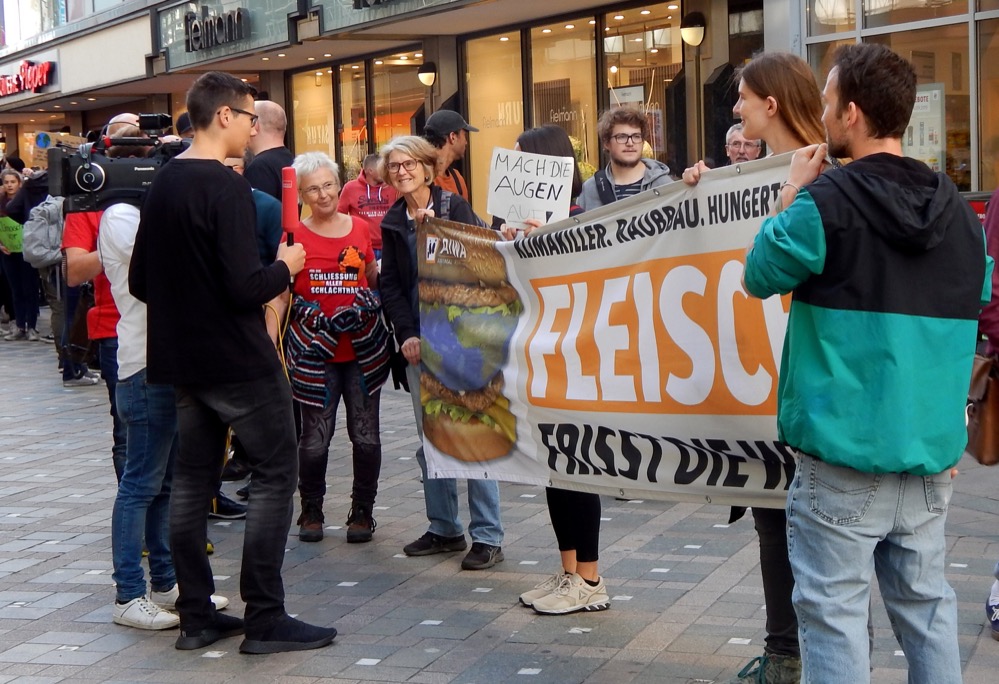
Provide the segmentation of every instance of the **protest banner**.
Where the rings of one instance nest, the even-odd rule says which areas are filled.
[[[493,216],[504,218],[509,227],[524,228],[526,219],[533,218],[545,224],[559,221],[569,216],[574,166],[573,158],[530,153],[496,147],[493,151],[490,168],[487,202],[487,212]]]
[[[0,244],[10,252],[23,252],[23,226],[9,217],[4,216],[0,218]]]
[[[419,261],[424,445],[430,477],[488,478],[620,496],[781,507],[795,465],[791,451],[776,440],[777,379],[790,298],[750,299],[741,286],[746,248],[773,207],[788,169],[790,154],[705,172],[697,187],[674,183],[560,222],[510,242],[497,241],[496,232],[433,219],[418,229],[417,255]]]

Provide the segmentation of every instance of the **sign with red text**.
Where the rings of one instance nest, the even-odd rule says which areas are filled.
[[[776,432],[777,382],[790,298],[754,299],[741,287],[745,250],[773,207],[790,162],[789,154],[707,172],[695,188],[678,182],[551,225],[507,243],[493,231],[434,220],[420,228],[417,244],[420,279],[422,427],[431,477],[486,478],[559,487],[618,496],[781,507],[795,466],[792,451],[778,442]]]
[[[55,62],[48,61],[36,62],[24,59],[13,73],[0,73],[0,99],[21,93],[30,92],[39,92],[45,87],[52,83],[55,75]]]

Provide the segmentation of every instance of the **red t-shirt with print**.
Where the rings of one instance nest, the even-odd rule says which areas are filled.
[[[367,287],[366,266],[375,261],[369,232],[365,221],[359,217],[351,217],[351,231],[343,237],[326,237],[316,234],[302,223],[294,234],[295,241],[303,245],[306,253],[305,267],[295,278],[292,288],[293,292],[319,304],[321,311],[327,315],[332,315],[338,308],[353,305],[357,289]],[[332,363],[352,361],[356,356],[348,336],[340,335]]]

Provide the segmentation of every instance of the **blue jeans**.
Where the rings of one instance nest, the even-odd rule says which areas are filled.
[[[426,512],[430,524],[429,531],[440,536],[453,537],[463,535],[463,527],[459,517],[457,482],[454,478],[429,479],[423,446],[417,450],[416,456],[423,475],[423,484]],[[503,539],[503,530],[500,518],[499,488],[496,480],[467,479],[467,495],[469,510],[469,533],[473,542],[479,542],[494,546],[501,546]],[[420,366],[407,365],[407,373],[410,385],[419,436],[423,439],[422,420],[422,408],[420,402]]]
[[[870,682],[868,622],[871,581],[875,574],[894,631],[902,646],[909,668],[908,682],[943,684],[959,684],[962,679],[957,637],[956,597],[945,578],[945,519],[952,491],[950,472],[924,477],[901,473],[870,474],[828,464],[803,453],[789,491],[787,510],[789,555],[795,581],[793,600],[798,620],[805,683]]]
[[[250,494],[243,536],[240,594],[246,604],[244,618],[248,635],[258,634],[285,614],[281,572],[293,509],[293,498],[298,480],[297,444],[290,387],[282,371],[260,379],[213,385],[188,385],[175,387],[181,447],[176,462],[170,512],[170,540],[180,591],[177,607],[183,630],[198,630],[215,624],[215,610],[210,599],[215,588],[209,557],[205,554],[207,517],[211,500],[215,496],[223,466],[222,454],[229,425],[240,435],[251,471]]]
[[[113,423],[113,431],[112,460],[117,479],[120,483],[125,466],[126,454],[126,426],[119,416],[116,406],[116,386],[118,382],[118,364],[117,359],[118,337],[98,339],[99,360],[101,375],[106,384],[109,396],[110,406],[110,413]]]
[[[154,591],[164,591],[174,586],[176,579],[169,546],[169,506],[173,466],[179,445],[174,392],[171,386],[146,384],[146,373],[145,369],[117,383],[117,405],[127,432],[128,451],[122,478],[119,484],[112,515],[113,579],[117,587],[117,601],[125,602],[144,595],[146,588],[141,561],[143,537],[149,552],[150,583]]]

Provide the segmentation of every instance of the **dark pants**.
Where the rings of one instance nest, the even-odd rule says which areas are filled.
[[[23,259],[23,254],[19,252],[8,254],[2,254],[3,267],[11,290],[17,327],[22,330],[31,329],[36,329],[39,312],[40,286],[37,270]]]
[[[110,413],[113,423],[113,435],[112,458],[117,480],[119,484],[124,470],[126,455],[126,449],[127,427],[118,415],[116,397],[116,388],[118,380],[118,366],[117,357],[118,341],[117,337],[97,339],[101,376],[106,384],[109,395],[110,405]]]
[[[800,657],[797,619],[792,602],[792,591],[795,585],[788,554],[787,535],[787,519],[785,510],[753,507],[752,511],[760,543],[760,561],[766,609],[766,627],[765,652],[776,655]]]
[[[213,624],[216,614],[209,598],[215,589],[210,562],[205,552],[207,516],[223,467],[220,452],[229,424],[242,436],[251,469],[250,496],[244,531],[240,591],[246,606],[244,617],[248,633],[265,629],[269,624],[285,615],[283,582],[281,572],[293,508],[293,500],[298,474],[295,433],[290,387],[282,372],[264,378],[212,386],[190,385],[176,387],[180,450],[175,464],[170,513],[170,541],[180,594],[177,606],[184,630],[197,630]]]
[[[576,562],[597,562],[598,557],[601,505],[599,495],[591,493],[573,491],[547,487],[546,494],[550,517],[560,551],[576,550]]]
[[[38,269],[44,296],[50,308],[50,324],[58,358],[62,361],[63,357],[62,346],[62,339],[65,320],[65,283],[61,273],[61,267],[57,265],[43,267]]]
[[[302,499],[320,499],[325,496],[329,449],[334,432],[340,399],[344,399],[348,434],[352,444],[353,462],[353,481],[352,498],[355,503],[373,505],[376,497],[382,459],[379,422],[380,390],[369,396],[362,390],[360,366],[356,361],[326,364],[326,384],[329,406],[322,408],[299,404],[302,426],[298,452],[299,458],[299,489]]]
[[[65,305],[64,309],[63,328],[61,336],[61,354],[63,377],[64,381],[81,377],[87,370],[86,364],[75,361],[77,356],[70,341],[71,326],[79,303],[80,287],[67,287],[63,281],[64,288],[63,293]]]

